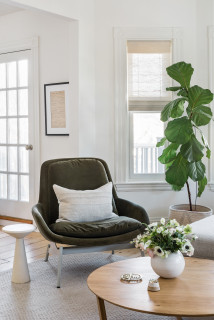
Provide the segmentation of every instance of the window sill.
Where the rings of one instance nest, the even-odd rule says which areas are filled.
[[[117,183],[115,184],[117,192],[127,192],[146,191],[172,191],[171,187],[168,183],[164,182],[129,182],[125,183]],[[214,190],[214,183],[213,185],[213,192]]]

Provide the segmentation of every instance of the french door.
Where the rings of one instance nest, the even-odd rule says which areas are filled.
[[[31,50],[22,50],[24,51],[2,54],[0,56],[0,215],[4,215],[21,218],[32,219],[31,212],[31,208],[34,201],[34,155],[33,157],[34,135],[33,106],[32,95],[32,73]]]

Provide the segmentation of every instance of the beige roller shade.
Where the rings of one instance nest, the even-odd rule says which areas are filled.
[[[171,51],[171,41],[133,41],[131,40],[127,42],[127,49],[128,53],[170,53]]]

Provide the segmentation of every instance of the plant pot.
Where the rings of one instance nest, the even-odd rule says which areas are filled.
[[[166,278],[173,278],[177,277],[183,272],[185,265],[185,261],[183,256],[181,252],[179,250],[178,252],[169,254],[170,255],[166,258],[162,258],[158,256],[155,256],[151,258],[151,265],[156,274],[157,274],[161,277]]]
[[[173,205],[169,207],[169,218],[171,219],[175,219],[182,225],[184,225],[189,224],[212,215],[213,214],[213,210],[211,208],[199,205],[196,206],[196,209],[194,205],[193,206],[194,211],[190,211],[189,208],[189,204],[181,204],[179,205]]]

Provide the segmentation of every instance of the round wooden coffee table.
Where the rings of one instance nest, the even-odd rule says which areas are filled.
[[[184,271],[178,278],[170,279],[159,278],[160,288],[159,292],[152,292],[147,290],[148,283],[149,279],[158,278],[150,266],[150,258],[139,258],[124,260],[106,265],[96,270],[90,274],[87,281],[89,289],[96,295],[97,299],[99,314],[101,320],[106,320],[107,318],[105,309],[104,300],[120,307],[140,312],[160,315],[173,316],[180,320],[182,316],[191,317],[214,316],[214,261],[210,260],[191,258],[185,258],[186,264]],[[142,283],[132,284],[124,283],[120,281],[120,276],[125,273],[138,273],[142,275],[143,279]]]

